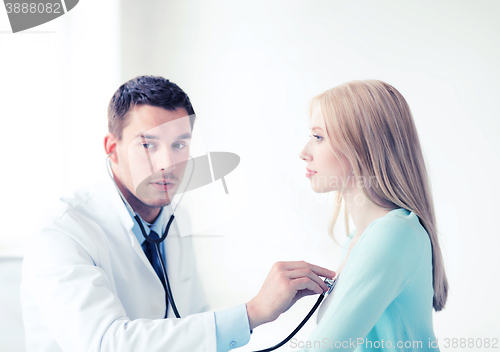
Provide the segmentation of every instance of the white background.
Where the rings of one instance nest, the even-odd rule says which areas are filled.
[[[193,156],[208,151],[230,151],[242,157],[239,167],[225,178],[230,194],[226,195],[219,180],[194,193],[187,193],[182,203],[191,211],[199,269],[214,311],[249,301],[258,291],[272,264],[279,260],[304,260],[336,270],[340,249],[325,235],[333,198],[313,193],[304,174],[305,163],[297,157],[308,137],[307,106],[313,96],[340,83],[356,79],[381,79],[393,85],[405,96],[413,112],[430,175],[450,289],[446,309],[434,315],[434,328],[443,352],[445,338],[500,338],[499,304],[500,234],[496,221],[500,190],[496,179],[500,166],[499,69],[500,1],[239,1],[110,1],[84,0],[66,15],[47,24],[16,34],[11,34],[6,13],[0,10],[0,121],[3,200],[1,215],[0,250],[1,257],[21,257],[23,242],[34,230],[51,200],[105,175],[103,136],[107,131],[106,109],[111,96],[121,83],[138,75],[149,74],[166,76],[189,94],[198,117],[196,125],[200,145]],[[276,321],[256,329],[249,344],[240,351],[250,351],[274,345],[293,330],[317,299],[309,296]],[[1,333],[0,342],[17,352],[21,333],[11,334]],[[297,339],[307,339],[315,324],[314,317],[299,334]],[[20,319],[0,313],[3,326]],[[341,220],[335,231],[340,242],[345,236]],[[3,290],[1,300],[14,296],[15,288]]]

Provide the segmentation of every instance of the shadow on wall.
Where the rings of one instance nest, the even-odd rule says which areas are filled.
[[[24,327],[22,317],[20,298],[21,269],[22,263],[22,258],[0,258],[0,347],[0,351],[17,352],[21,352],[25,351],[24,336]]]

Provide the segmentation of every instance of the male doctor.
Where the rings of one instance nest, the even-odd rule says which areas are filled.
[[[115,185],[110,177],[89,189],[81,189],[70,196],[61,198],[52,216],[38,233],[34,235],[24,257],[21,295],[26,335],[27,352],[128,351],[212,352],[225,351],[245,345],[255,327],[274,320],[303,296],[321,293],[328,289],[320,277],[334,278],[335,272],[304,262],[279,262],[272,267],[259,293],[247,303],[216,312],[208,311],[196,272],[187,214],[178,207],[166,240],[159,245],[159,252],[145,239],[144,232],[152,237],[163,235],[173,210],[171,200],[183,179],[195,116],[188,96],[176,85],[161,77],[141,76],[126,82],[113,95],[108,108],[108,133],[104,139],[105,151],[109,158]],[[159,264],[162,258],[165,262],[172,294],[181,318],[176,318],[166,298],[167,286]],[[144,231],[135,218],[136,213]]]

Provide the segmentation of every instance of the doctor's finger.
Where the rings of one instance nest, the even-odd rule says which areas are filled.
[[[286,272],[287,277],[291,279],[295,279],[299,278],[306,277],[310,279],[319,285],[323,290],[323,291],[327,291],[328,289],[327,285],[324,282],[321,278],[309,269],[305,268],[307,269],[299,269],[293,270]]]
[[[324,292],[318,284],[307,277],[300,277],[302,278],[293,279],[291,280],[291,284],[294,290],[299,291],[303,290],[307,290],[312,291],[318,294],[320,294]]]
[[[281,262],[281,263],[286,270],[307,269],[311,270],[313,272],[317,275],[325,277],[332,278],[335,276],[335,271],[330,270],[304,261],[292,261],[288,262]]]

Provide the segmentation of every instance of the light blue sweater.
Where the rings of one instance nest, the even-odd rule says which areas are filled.
[[[372,222],[352,249],[346,264],[339,277],[336,287],[323,303],[318,315],[318,325],[307,341],[291,340],[291,348],[297,347],[307,351],[439,351],[433,329],[432,314],[433,309],[432,256],[430,238],[415,213],[399,207]],[[353,237],[351,234],[342,252],[342,260],[345,258],[349,244]]]

